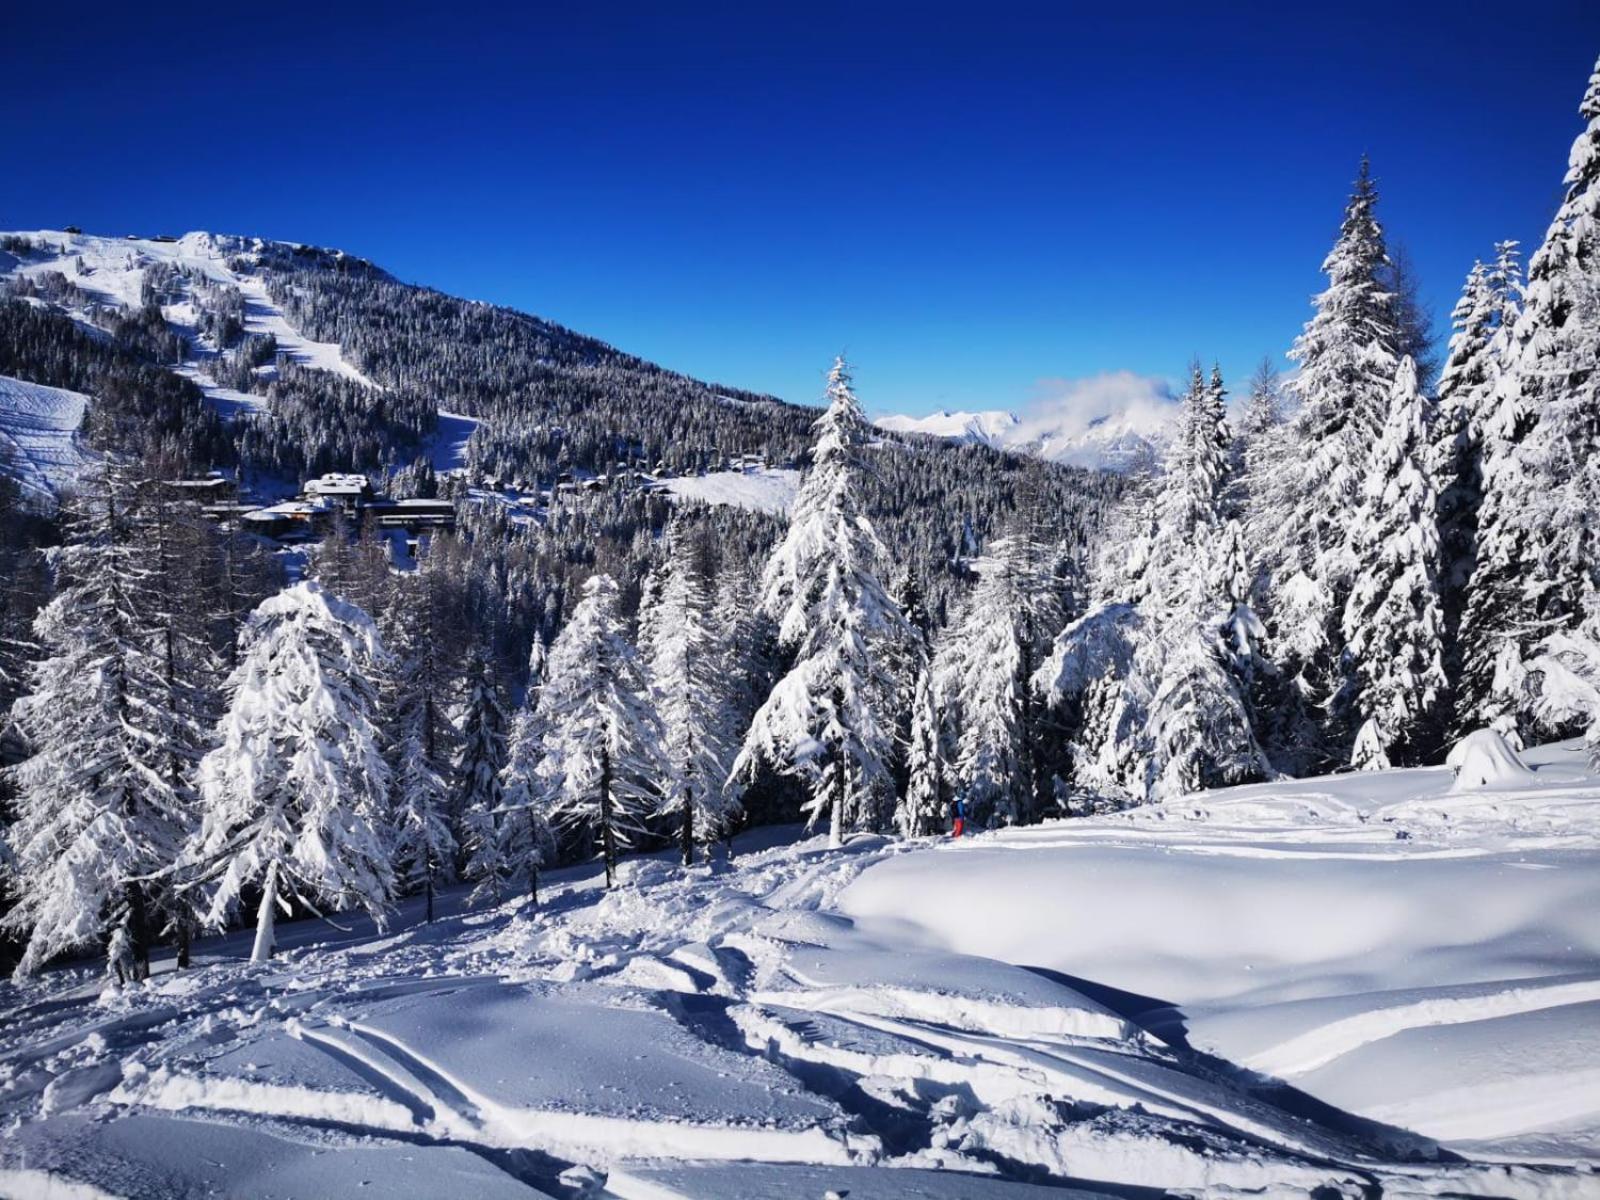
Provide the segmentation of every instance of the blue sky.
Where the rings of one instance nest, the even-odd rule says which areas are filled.
[[[1600,47],[1600,5],[1591,0],[1418,3],[1234,4],[864,5],[529,5],[515,16],[470,3],[417,7],[56,6],[16,0],[6,15],[7,64],[0,76],[0,229],[79,225],[91,232],[232,231],[340,247],[371,258],[404,279],[533,311],[690,374],[812,402],[831,354],[847,349],[870,410],[1020,407],[1107,371],[1174,379],[1197,353],[1240,382],[1264,353],[1280,357],[1301,324],[1360,155],[1371,154],[1387,229],[1410,249],[1442,324],[1466,269],[1500,237],[1537,243],[1554,208],[1584,84]]]

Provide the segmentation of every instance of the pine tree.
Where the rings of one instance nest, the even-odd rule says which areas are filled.
[[[703,538],[680,526],[669,531],[671,546],[664,574],[657,580],[649,639],[640,638],[666,737],[664,751],[676,768],[674,787],[661,810],[663,816],[676,818],[684,866],[692,864],[696,845],[708,846],[720,836],[738,811],[725,790],[734,751],[720,714],[727,701],[717,629],[713,623],[711,582],[708,573],[708,549]]]
[[[1478,556],[1464,626],[1469,702],[1483,692],[1483,679],[1518,657],[1523,647],[1550,634],[1575,628],[1585,620],[1600,558],[1594,515],[1600,505],[1600,467],[1592,450],[1600,433],[1600,66],[1598,62],[1579,109],[1587,126],[1572,145],[1564,199],[1541,246],[1530,261],[1523,312],[1513,325],[1484,438],[1484,500],[1479,516]],[[1503,726],[1535,717],[1505,680],[1490,685],[1475,721]]]
[[[1396,351],[1400,335],[1385,279],[1388,268],[1383,232],[1374,214],[1377,193],[1364,160],[1336,243],[1323,265],[1330,286],[1316,298],[1316,312],[1291,351],[1301,370],[1289,385],[1301,401],[1291,431],[1295,453],[1282,462],[1283,485],[1259,505],[1252,521],[1254,549],[1269,570],[1271,628],[1276,648],[1309,711],[1323,706],[1330,713],[1322,732],[1327,745],[1310,761],[1293,764],[1302,769],[1337,762],[1347,744],[1346,715],[1340,705],[1344,648],[1341,621],[1353,569],[1347,550],[1346,523],[1361,502],[1363,466],[1382,427],[1397,364]]]
[[[946,815],[948,782],[941,718],[930,667],[919,672],[913,695],[908,758],[908,785],[896,810],[895,824],[904,837],[925,837],[943,830]]]
[[[937,649],[932,666],[935,694],[944,701],[949,722],[956,731],[949,774],[949,785],[960,795],[975,826],[1018,824],[1032,814],[1033,796],[1023,706],[1030,674],[1023,659],[1027,580],[1024,538],[998,539],[988,556],[976,564],[980,580],[960,618],[948,628]]]
[[[1485,434],[1502,368],[1502,356],[1520,308],[1521,282],[1515,242],[1501,242],[1493,268],[1475,263],[1452,315],[1454,332],[1439,383],[1429,467],[1438,499],[1441,607],[1444,624],[1445,663],[1459,733],[1469,732],[1488,687],[1488,674],[1480,664],[1469,679],[1463,625],[1469,586],[1477,568],[1479,515],[1483,501]]]
[[[391,597],[380,626],[386,648],[390,653],[390,665],[383,677],[382,706],[386,753],[391,779],[390,810],[394,831],[394,862],[399,887],[406,892],[421,891],[425,897],[425,918],[430,924],[434,920],[436,894],[441,882],[452,878],[457,845],[449,823],[449,791],[434,729],[435,701],[426,684],[429,649],[419,641],[412,600],[418,591],[397,574],[391,581]]]
[[[57,556],[58,592],[38,615],[33,629],[42,654],[29,671],[28,694],[15,705],[14,717],[32,755],[14,769],[19,819],[7,833],[16,903],[4,926],[28,937],[16,976],[28,976],[56,954],[105,940],[108,969],[120,982],[148,976],[157,877],[170,869],[193,816],[182,784],[183,758],[196,739],[185,724],[190,707],[167,671],[153,611],[158,582],[137,538],[131,512],[135,499],[134,477],[127,469],[108,463],[87,478],[66,512],[67,541]]]
[[[488,898],[498,901],[507,866],[504,860],[500,826],[502,801],[501,774],[504,765],[506,718],[489,658],[480,647],[473,652],[467,670],[467,691],[460,721],[460,751],[455,770],[456,798],[453,807],[460,816],[459,840],[465,857],[463,876],[474,883],[473,900]]]
[[[536,636],[530,652],[526,698],[512,719],[502,777],[501,860],[505,867],[508,887],[525,884],[530,901],[538,905],[538,869],[554,851],[554,838],[546,808],[547,797],[537,773],[544,751],[545,728],[542,717],[542,696],[549,655],[542,640]]]
[[[869,429],[842,357],[829,372],[827,411],[816,423],[818,437],[811,469],[799,493],[785,538],[774,552],[765,572],[763,610],[776,621],[780,648],[792,664],[753,719],[733,769],[734,778],[748,782],[767,772],[798,779],[810,792],[804,809],[811,824],[828,817],[830,845],[841,845],[846,828],[881,826],[890,816],[897,700],[902,685],[894,669],[912,635],[906,620],[885,591],[877,572],[887,553],[872,526],[860,510],[857,478]]]
[[[1225,394],[1217,371],[1207,380],[1196,363],[1155,495],[1136,499],[1127,555],[1109,555],[1101,566],[1101,603],[1063,632],[1035,684],[1055,699],[1080,707],[1072,757],[1076,789],[1141,802],[1271,775],[1272,771],[1255,735],[1251,696],[1262,631],[1249,601],[1252,581],[1240,528],[1226,516],[1236,455],[1225,415]]]
[[[364,611],[330,595],[314,582],[302,582],[270,598],[257,609],[243,630],[241,660],[228,682],[229,704],[197,776],[203,819],[183,858],[209,888],[208,924],[222,928],[248,889],[260,891],[253,961],[266,962],[275,947],[275,910],[294,901],[309,910],[364,908],[381,929],[393,887],[392,852],[386,803],[390,782],[376,721],[375,683],[388,659],[375,624]]]
[[[1435,495],[1426,465],[1429,436],[1426,400],[1418,393],[1414,366],[1405,358],[1397,373],[1385,427],[1369,458],[1363,503],[1351,533],[1351,554],[1357,566],[1343,621],[1355,691],[1354,708],[1361,720],[1352,755],[1352,765],[1370,770],[1424,762],[1437,747],[1437,710],[1445,689],[1442,654],[1443,622],[1438,592],[1439,556]]]
[[[600,573],[584,583],[582,599],[551,649],[540,701],[545,734],[537,773],[543,785],[552,822],[578,835],[591,848],[597,841],[605,864],[608,887],[614,884],[618,855],[647,835],[646,818],[674,783],[672,766],[662,756],[664,734],[641,662],[626,636],[619,608],[619,590],[611,577]]]

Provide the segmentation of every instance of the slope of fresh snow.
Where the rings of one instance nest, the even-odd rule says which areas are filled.
[[[87,461],[87,451],[79,444],[78,433],[90,400],[81,394],[0,376],[0,470],[16,478],[26,493],[36,500],[52,503],[60,491],[75,481]]]
[[[282,956],[263,968],[246,965],[248,932],[200,943],[197,970],[176,974],[165,961],[146,987],[101,996],[94,965],[63,968],[32,984],[0,986],[0,1192],[135,1195],[742,1197],[972,1197],[1115,1194],[1394,1196],[1588,1196],[1600,1185],[1594,1024],[1600,1004],[1600,784],[1574,752],[1532,754],[1535,784],[1460,796],[1443,768],[1240,788],[1134,813],[947,842],[855,837],[837,852],[791,828],[741,834],[735,859],[683,869],[669,855],[628,859],[610,893],[591,866],[546,872],[537,912],[517,900],[476,912],[450,891],[432,927],[409,900],[383,936],[362,919],[281,924]]]
[[[431,446],[431,465],[436,472],[459,470],[466,466],[466,445],[481,423],[479,419],[441,410],[438,414],[438,427]]]
[[[663,481],[662,487],[673,496],[711,505],[728,505],[782,515],[790,512],[799,488],[801,472],[791,468],[751,468],[746,470],[714,472],[696,476],[677,477]]]
[[[1600,1158],[1600,781],[1587,773],[1579,747],[1568,745],[1530,753],[1531,773],[1521,787],[1457,794],[1449,769],[1390,772],[1237,788],[1101,819],[1055,824],[980,838],[939,855],[904,856],[864,873],[839,906],[864,924],[965,953],[981,953],[1126,992],[1165,1036],[1296,1087],[1340,1109],[1433,1138],[1462,1152],[1503,1156]]]

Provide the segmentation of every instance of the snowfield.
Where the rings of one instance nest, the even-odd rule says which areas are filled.
[[[698,476],[686,476],[665,480],[662,485],[672,496],[712,505],[728,505],[785,516],[791,511],[799,489],[802,472],[791,468],[747,469],[749,470],[714,472]]]
[[[1600,1184],[1600,786],[1574,744],[1527,755],[1533,776],[1519,785],[1458,790],[1448,768],[1358,775],[1230,789],[1122,814],[973,837],[905,842],[860,835],[836,852],[790,828],[741,835],[735,860],[684,870],[664,858],[632,858],[609,894],[588,866],[547,873],[538,912],[517,901],[473,912],[454,893],[430,927],[410,901],[383,935],[361,919],[281,925],[281,957],[252,969],[244,933],[202,944],[199,970],[161,973],[143,989],[99,995],[98,967],[63,968],[30,985],[0,985],[0,1193],[27,1196],[271,1196],[924,1197],[931,1199],[1158,1194],[1322,1196],[1596,1196]]]
[[[76,438],[90,400],[78,393],[0,376],[0,463],[34,499],[53,503],[61,489],[74,483],[87,461],[87,453]]]

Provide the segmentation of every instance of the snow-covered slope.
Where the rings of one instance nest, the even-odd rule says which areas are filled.
[[[301,336],[270,298],[262,281],[252,273],[234,269],[233,260],[249,261],[266,244],[260,240],[194,232],[172,241],[141,238],[117,238],[59,231],[24,231],[10,235],[29,239],[37,252],[16,261],[9,274],[37,277],[57,271],[98,304],[138,309],[146,274],[157,263],[179,267],[212,282],[236,287],[245,299],[245,333],[273,334],[280,352],[302,366],[329,371],[370,386],[377,386],[343,357],[339,345],[312,341]],[[195,306],[186,300],[163,305],[163,314],[174,328],[190,336],[199,356],[184,369],[206,388],[216,387],[206,369],[207,352],[216,350],[194,335]],[[231,403],[238,404],[240,393],[228,393]]]
[[[840,852],[773,828],[740,836],[736,860],[685,870],[664,859],[631,859],[611,893],[585,867],[547,874],[542,907],[463,912],[454,892],[431,927],[410,902],[388,935],[305,920],[279,929],[284,954],[267,969],[246,966],[247,935],[203,943],[200,970],[160,973],[144,989],[97,997],[93,968],[61,970],[29,986],[0,986],[0,1191],[193,1196],[212,1194],[631,1197],[921,1196],[941,1200],[1037,1196],[1030,1184],[1070,1185],[1095,1196],[1149,1186],[1182,1195],[1589,1196],[1600,1186],[1600,1099],[1594,1019],[1600,996],[1600,783],[1571,751],[1534,756],[1534,785],[1460,795],[1446,771],[1397,772],[1240,789],[1122,815],[951,842],[855,838]]]
[[[981,443],[1004,449],[1007,438],[1019,424],[1019,419],[1014,413],[1002,411],[966,412],[941,410],[923,417],[892,415],[880,417],[875,422],[879,427],[894,432],[920,434],[969,443]]]
[[[874,423],[889,431],[928,435],[1036,456],[1062,465],[1121,471],[1159,456],[1169,436],[1173,414],[1169,406],[1137,405],[1084,422],[1056,417],[1021,417],[1007,411],[939,412],[921,418],[898,415],[878,417]]]
[[[787,514],[792,507],[799,488],[801,472],[790,468],[765,468],[734,471],[713,472],[698,476],[686,476],[665,480],[662,486],[673,496],[714,505],[728,505],[781,515]]]
[[[1285,1082],[1344,1111],[1419,1133],[1470,1156],[1600,1159],[1600,849],[1600,781],[1586,771],[1580,747],[1568,744],[1531,754],[1532,782],[1476,792],[1457,791],[1449,769],[1384,772],[1231,789],[1093,821],[1059,823],[976,840],[940,856],[906,856],[869,871],[841,897],[840,908],[869,928],[913,928],[933,944],[1035,966],[1142,997],[1146,1024],[1233,1064]]]
[[[63,487],[71,486],[87,461],[87,452],[80,446],[77,435],[90,400],[81,394],[0,376],[0,469],[13,476],[34,499],[51,503]]]

